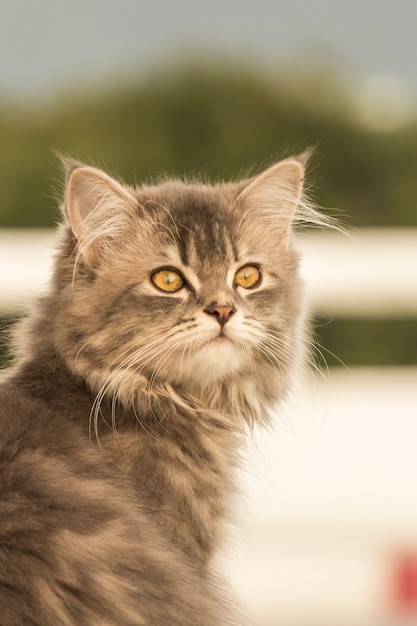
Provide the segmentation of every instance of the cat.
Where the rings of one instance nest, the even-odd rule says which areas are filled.
[[[49,287],[19,330],[16,361],[0,388],[0,626],[218,626],[247,623],[213,570],[213,557],[218,546],[244,438],[254,424],[266,425],[277,403],[285,399],[299,354],[304,315],[303,292],[292,233],[296,221],[321,219],[303,198],[304,157],[282,159],[260,174],[237,182],[211,184],[167,179],[156,184],[131,189],[95,167],[65,159],[66,179],[61,234]]]

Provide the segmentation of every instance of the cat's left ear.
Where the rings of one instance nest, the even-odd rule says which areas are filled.
[[[301,200],[303,187],[305,159],[303,154],[301,157],[283,160],[272,166],[251,181],[238,196],[234,206],[250,219],[265,218],[275,232],[285,233],[290,229],[296,209]]]

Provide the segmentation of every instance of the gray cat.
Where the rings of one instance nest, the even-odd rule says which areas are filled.
[[[318,222],[322,218],[302,200],[304,158],[283,160],[256,177],[236,183],[202,184],[168,180],[157,185],[133,189],[122,185],[98,169],[66,160],[65,218],[49,290],[19,330],[20,357],[0,388],[0,626],[209,626],[245,623],[211,570],[245,431],[255,423],[267,423],[272,408],[285,397],[294,363],[298,360],[303,311],[297,253],[292,249],[292,223],[306,218]]]

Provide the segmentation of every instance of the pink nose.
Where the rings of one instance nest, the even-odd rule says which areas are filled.
[[[213,304],[206,308],[205,313],[215,316],[217,320],[221,327],[222,327],[229,321],[230,317],[234,314],[236,310],[233,305],[223,305]]]

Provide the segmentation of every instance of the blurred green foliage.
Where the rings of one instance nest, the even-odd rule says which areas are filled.
[[[337,317],[330,322],[323,318],[317,317],[313,323],[314,332],[313,336],[317,346],[316,353],[316,360],[319,366],[364,366],[413,365],[417,365],[417,320],[411,317],[386,319],[382,318],[353,318]]]
[[[417,178],[415,172],[417,157],[417,124],[410,125],[401,130],[377,133],[360,125],[329,76],[317,72],[293,82],[284,74],[262,79],[249,71],[183,69],[171,73],[161,71],[160,75],[125,87],[109,86],[108,91],[64,99],[58,104],[24,110],[0,105],[0,227],[37,227],[54,226],[58,215],[54,196],[62,177],[53,149],[106,168],[129,183],[139,182],[162,171],[178,174],[201,174],[209,179],[236,177],[254,167],[258,169],[283,156],[299,152],[312,145],[318,146],[309,180],[313,188],[313,195],[320,206],[338,208],[353,226],[417,225]]]

